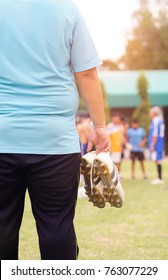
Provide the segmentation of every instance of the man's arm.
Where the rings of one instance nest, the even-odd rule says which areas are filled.
[[[106,152],[110,150],[110,140],[106,129],[106,125],[104,107],[102,92],[100,82],[98,76],[97,70],[96,68],[92,68],[92,69],[80,72],[78,72],[74,73],[76,83],[79,93],[83,99],[86,104],[88,110],[92,121],[94,126],[91,132],[88,145],[88,150],[89,152],[92,148],[95,144],[97,153],[102,152]]]
[[[145,146],[147,142],[147,138],[144,132],[144,136],[138,146],[140,147],[144,147]]]
[[[155,148],[156,143],[158,138],[157,136],[153,136],[152,139],[152,141],[150,147],[150,151],[153,152]]]

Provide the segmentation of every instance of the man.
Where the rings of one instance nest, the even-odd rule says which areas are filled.
[[[150,159],[156,162],[157,172],[158,178],[155,179],[151,181],[151,184],[156,185],[165,183],[164,182],[164,180],[162,178],[162,161],[164,153],[164,146],[165,126],[163,118],[163,116],[161,108],[157,106],[150,108],[150,118],[152,119],[149,131],[148,142],[148,146],[150,153]]]
[[[122,121],[122,119],[119,113],[114,113],[112,116],[112,122],[107,125],[107,130],[109,134],[111,145],[111,159],[118,169],[120,171],[122,157],[122,153],[124,140],[124,127]]]
[[[18,1],[0,0],[0,28],[1,32],[0,53],[1,68],[0,66],[0,170],[0,258],[10,260],[18,259],[18,249],[19,233],[24,207],[25,190],[28,189],[31,201],[33,214],[36,221],[40,250],[42,259],[76,259],[78,250],[75,232],[73,223],[79,178],[80,149],[79,138],[76,130],[75,117],[78,106],[78,93],[74,81],[76,81],[77,87],[86,104],[94,126],[91,133],[88,145],[89,152],[95,144],[97,153],[106,152],[110,149],[110,143],[106,128],[102,94],[96,68],[101,63],[85,23],[78,9],[71,0],[30,0]]]
[[[139,123],[136,119],[132,121],[132,127],[128,129],[127,134],[128,142],[131,146],[130,159],[131,157],[131,165],[132,179],[135,179],[135,161],[137,158],[140,163],[141,169],[143,176],[144,180],[145,179],[147,178],[145,170],[144,161],[144,147],[147,141],[146,134],[143,128],[139,127]]]

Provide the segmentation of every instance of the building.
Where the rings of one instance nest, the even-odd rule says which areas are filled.
[[[134,109],[139,105],[140,101],[138,94],[137,85],[137,81],[142,72],[139,71],[100,71],[99,75],[100,79],[104,86],[105,91],[107,96],[108,105],[112,108],[113,112],[118,111],[122,112],[126,117],[130,117]],[[149,86],[148,90],[149,96],[150,101],[152,106],[161,106],[163,109],[166,126],[166,146],[168,151],[168,90],[168,70],[147,70],[143,72],[148,81]]]

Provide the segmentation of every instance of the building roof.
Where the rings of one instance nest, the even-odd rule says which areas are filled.
[[[140,100],[138,95],[137,84],[137,80],[141,74],[141,71],[109,71],[105,72],[99,72],[100,79],[103,83],[107,96],[108,102],[110,107],[135,107],[139,104]],[[143,71],[143,73],[147,79],[149,86],[148,91],[151,104],[152,105],[164,106],[168,107],[168,70],[150,70],[148,71]]]

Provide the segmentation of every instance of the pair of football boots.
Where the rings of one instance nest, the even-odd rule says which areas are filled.
[[[119,208],[123,206],[124,198],[124,192],[121,183],[120,184],[118,169],[112,161],[109,153],[102,152],[97,155],[96,152],[90,152],[83,156],[81,160],[80,169],[81,167],[81,173],[83,174],[85,183],[85,192],[88,197],[90,202],[92,202],[94,206],[101,208],[105,207],[107,201],[113,207]]]

